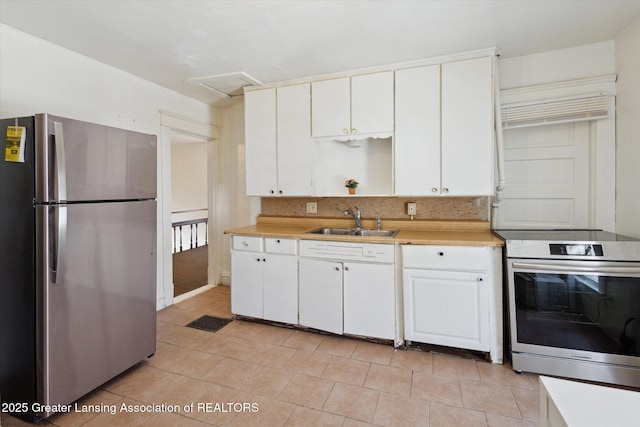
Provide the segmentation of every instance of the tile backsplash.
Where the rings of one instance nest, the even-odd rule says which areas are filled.
[[[386,219],[408,219],[409,217],[406,213],[406,202],[417,202],[417,214],[414,218],[420,220],[432,219],[470,220],[489,221],[489,197],[378,197],[352,196],[350,197],[265,197],[261,199],[261,214],[278,216],[313,217],[342,217],[342,211],[356,205],[361,210],[363,218],[372,218],[378,215]],[[317,202],[317,213],[311,214],[306,213],[306,202]]]

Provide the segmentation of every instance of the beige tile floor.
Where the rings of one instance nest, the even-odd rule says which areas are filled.
[[[223,317],[230,317],[229,287],[221,286],[158,312],[157,351],[154,357],[122,374],[79,401],[79,405],[115,405],[114,416],[108,410],[87,413],[75,412],[53,416],[43,423],[64,426],[335,426],[351,427],[371,425],[390,426],[538,426],[539,399],[538,378],[534,375],[514,373],[509,365],[497,365],[469,358],[411,350],[395,350],[390,346],[237,320],[215,333],[184,327],[187,323],[205,314]],[[180,405],[180,412],[133,413],[120,411],[122,403],[129,405]],[[21,420],[2,414],[2,426],[26,425]],[[186,412],[183,408],[194,403],[194,411]]]

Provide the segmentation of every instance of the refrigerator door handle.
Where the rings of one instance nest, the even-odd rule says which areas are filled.
[[[54,122],[55,151],[56,161],[56,178],[57,194],[55,197],[59,202],[63,202],[67,200],[66,170],[65,155],[65,149],[63,129],[63,124],[60,122]]]
[[[52,269],[52,273],[51,282],[54,284],[59,284],[62,280],[64,271],[63,267],[66,254],[67,240],[67,207],[62,205],[55,207],[58,210],[57,219],[56,235],[54,241],[56,242],[55,253],[53,259],[55,259],[55,263]]]

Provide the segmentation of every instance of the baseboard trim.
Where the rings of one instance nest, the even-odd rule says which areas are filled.
[[[215,287],[215,285],[208,284],[203,286],[176,297],[174,297],[173,303],[175,304],[202,293],[207,291]]]

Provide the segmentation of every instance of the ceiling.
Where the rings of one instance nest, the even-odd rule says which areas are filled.
[[[243,72],[263,83],[271,83],[424,58],[496,46],[501,59],[614,39],[618,33],[640,17],[640,1],[564,1],[526,0],[480,1],[380,1],[285,1],[208,1],[24,0],[0,0],[0,22],[209,104],[215,104],[226,97],[201,85],[185,82],[186,79],[221,74]]]

